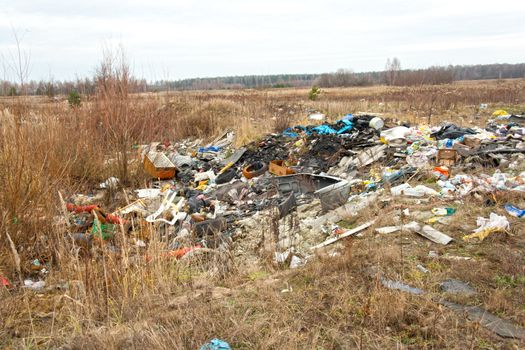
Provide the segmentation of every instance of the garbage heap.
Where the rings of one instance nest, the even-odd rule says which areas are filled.
[[[107,213],[100,204],[102,193],[118,186],[118,179],[112,177],[102,184],[99,192],[89,196],[75,195],[64,200],[64,210],[69,213],[70,233],[78,245],[88,252],[96,239],[118,250],[116,235],[122,232],[130,238],[127,242],[143,249],[153,237],[166,243],[166,251],[160,253],[178,259],[194,255],[201,249],[244,259],[244,263],[255,263],[268,253],[275,262],[294,267],[305,263],[316,250],[371,226],[374,221],[369,221],[356,228],[347,229],[336,224],[348,215],[356,215],[374,200],[395,196],[457,198],[472,193],[499,191],[525,192],[525,139],[524,116],[501,114],[485,127],[462,128],[450,123],[432,127],[402,124],[372,115],[355,115],[347,114],[335,122],[287,128],[280,133],[270,134],[239,148],[234,147],[235,133],[229,130],[209,144],[202,145],[200,140],[187,140],[137,146],[137,156],[151,180],[149,187],[136,189],[127,197],[128,203]],[[452,239],[429,226],[414,223],[412,230],[437,243],[448,244]],[[412,187],[409,180],[432,176],[432,182]],[[475,176],[466,174],[473,169],[481,169]]]

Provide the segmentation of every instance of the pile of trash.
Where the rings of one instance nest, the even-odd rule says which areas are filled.
[[[241,147],[235,147],[235,133],[228,130],[207,145],[196,139],[135,145],[136,158],[150,179],[144,188],[121,189],[119,178],[110,177],[89,194],[74,194],[62,199],[61,215],[68,230],[65,239],[71,242],[81,255],[91,255],[97,246],[107,246],[106,252],[117,252],[132,247],[130,253],[151,260],[151,247],[164,247],[157,256],[192,263],[192,257],[199,257],[198,261],[206,260],[208,256],[234,257],[238,264],[250,265],[271,259],[279,266],[293,268],[302,266],[321,249],[331,256],[339,255],[338,250],[326,248],[350,236],[358,236],[371,226],[376,234],[385,236],[397,232],[410,232],[424,238],[430,244],[448,245],[456,239],[438,230],[439,225],[446,225],[456,213],[456,207],[470,196],[491,200],[498,193],[516,193],[515,202],[501,204],[498,213],[491,213],[488,218],[478,217],[474,228],[461,238],[465,241],[482,241],[493,234],[508,232],[512,223],[525,217],[525,117],[497,111],[485,127],[463,128],[451,123],[434,126],[414,126],[368,114],[348,114],[333,122],[327,122],[324,115],[317,113],[307,119],[317,124],[290,127],[279,133],[269,134]],[[439,205],[424,213],[400,207],[394,210],[392,226],[377,227],[378,220],[362,214],[371,204],[395,202],[401,200],[430,203],[439,199]],[[50,266],[43,259],[31,261],[32,275],[23,281],[23,288],[39,291],[55,288],[67,288],[67,284],[46,287],[46,279]],[[488,313],[490,322],[480,323],[500,335],[525,339],[525,331]],[[467,313],[469,318],[483,321],[487,310],[453,303],[443,299],[442,304],[455,311]],[[384,287],[418,295],[428,292],[381,276],[380,281]],[[471,287],[446,280],[442,288],[476,293]],[[230,349],[229,344],[219,339],[213,339],[200,349]],[[10,281],[0,275],[0,285],[12,289]],[[418,264],[421,273],[430,273],[427,268]],[[166,243],[153,246],[152,241]],[[428,257],[438,255],[432,250]],[[471,258],[449,256],[455,259]],[[354,218],[351,224],[344,221]]]
[[[113,177],[101,184],[98,192],[92,195],[74,195],[63,201],[71,235],[78,246],[89,253],[93,240],[101,240],[118,250],[116,236],[125,233],[137,248],[146,248],[153,235],[165,242],[168,250],[161,253],[179,260],[202,249],[220,252],[234,252],[234,256],[251,255],[255,258],[266,246],[276,262],[300,267],[315,250],[370,227],[371,221],[353,229],[340,228],[336,223],[349,213],[353,215],[380,197],[413,197],[460,198],[467,195],[500,191],[525,192],[525,129],[522,116],[504,118],[500,115],[483,128],[462,128],[450,123],[434,127],[401,124],[372,115],[356,115],[348,114],[335,122],[291,127],[279,133],[270,134],[239,148],[234,147],[235,133],[230,130],[208,144],[195,140],[137,145],[137,156],[151,180],[149,187],[136,189],[127,196],[127,204],[108,212],[100,205],[103,193],[119,185],[118,179]],[[452,239],[429,226],[414,222],[403,227],[438,243],[448,244]],[[434,180],[413,186],[408,182],[429,176]],[[509,205],[515,217],[523,216],[523,209]],[[475,177],[462,171],[480,169]],[[385,231],[392,232],[398,230],[395,226]]]

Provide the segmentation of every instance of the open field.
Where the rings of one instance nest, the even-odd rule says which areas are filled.
[[[253,264],[234,254],[214,259],[202,258],[195,263],[158,255],[168,249],[158,225],[145,225],[135,232],[149,244],[140,248],[130,243],[132,238],[121,226],[115,237],[116,251],[104,242],[95,242],[91,254],[78,254],[68,238],[69,223],[60,197],[69,198],[77,193],[96,194],[98,185],[112,175],[121,179],[118,188],[101,192],[100,203],[110,212],[130,202],[131,189],[148,187],[152,183],[137,158],[137,145],[186,139],[202,139],[204,144],[229,130],[235,130],[234,146],[239,147],[266,135],[298,124],[307,125],[309,112],[320,111],[332,122],[346,114],[362,112],[378,115],[392,124],[435,125],[448,121],[462,127],[485,126],[497,108],[516,114],[525,114],[525,80],[462,82],[439,86],[326,89],[315,102],[308,99],[308,89],[237,90],[164,92],[152,94],[127,94],[117,85],[94,96],[84,97],[80,107],[70,108],[65,98],[24,97],[0,98],[0,276],[8,279],[13,287],[0,289],[0,348],[12,349],[25,348],[102,349],[127,348],[195,349],[212,338],[226,339],[234,349],[423,349],[430,348],[471,349],[521,349],[525,341],[500,337],[460,312],[455,312],[439,303],[441,281],[452,278],[467,282],[478,291],[470,295],[447,295],[448,300],[463,304],[480,306],[495,315],[525,328],[525,219],[511,218],[509,232],[491,235],[482,242],[463,241],[462,237],[476,228],[476,218],[506,213],[502,206],[509,202],[525,208],[523,193],[499,191],[457,199],[436,198],[420,201],[399,197],[387,201],[375,200],[357,215],[348,215],[338,225],[353,228],[371,219],[377,219],[371,228],[343,241],[336,256],[321,254],[295,270],[274,264],[271,257],[250,251],[258,260]],[[427,212],[436,207],[455,207],[457,211],[446,225],[438,226],[455,241],[443,247],[405,230],[387,235],[376,234],[374,228],[392,225],[393,218],[406,209],[412,212]],[[426,291],[424,295],[414,295],[382,286],[379,274]],[[28,276],[44,278],[47,286],[37,292],[20,286]],[[248,232],[258,237],[270,235],[271,221]],[[464,170],[468,174],[494,174],[494,166]],[[412,184],[435,184],[431,176],[421,175]],[[293,214],[291,221],[311,215],[306,211]],[[523,158],[513,172],[525,171]],[[48,271],[33,267],[35,258]],[[233,244],[241,245],[242,239],[233,237]],[[430,272],[424,273],[417,266],[422,264]]]

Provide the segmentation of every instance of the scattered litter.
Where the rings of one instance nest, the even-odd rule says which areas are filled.
[[[436,243],[446,245],[452,241],[453,239],[450,237],[435,229],[428,225],[422,227],[416,222],[411,222],[403,227],[417,233],[426,238]]]
[[[481,323],[481,325],[502,337],[525,340],[525,329],[508,321],[502,319],[477,306],[469,306],[458,304],[442,299],[439,303],[458,313],[465,313],[470,321]],[[398,290],[412,294],[419,295],[425,294],[425,291],[408,285],[398,281],[381,278],[380,280],[383,286],[390,289]],[[456,281],[461,283],[461,287],[457,288],[456,284],[448,284],[453,286],[452,292],[468,293],[472,293],[471,287],[467,285],[463,285],[462,281]]]
[[[439,284],[442,291],[446,292],[447,293],[458,294],[469,295],[473,295],[477,293],[475,289],[468,284],[462,281],[454,279],[449,279],[443,281]]]
[[[417,264],[419,265],[416,265],[416,268],[420,271],[426,274],[430,272],[429,270],[422,265],[421,264]]]
[[[525,329],[508,321],[502,319],[477,306],[469,306],[458,304],[442,299],[439,303],[459,313],[465,313],[470,321],[481,323],[481,325],[502,337],[525,340]],[[412,294],[419,295],[425,294],[425,291],[405,284],[401,282],[381,278],[380,280],[383,286],[390,289],[398,290]],[[464,285],[460,286],[459,291],[465,293],[465,291],[472,293],[471,287],[466,284],[466,290]]]
[[[387,288],[401,291],[417,295],[421,295],[425,293],[424,291],[418,288],[412,287],[399,281],[389,280],[382,277],[380,279],[382,285]]]
[[[456,208],[444,207],[436,207],[438,208],[433,208],[431,211],[434,216],[425,221],[428,222],[426,223],[432,224],[437,222],[446,225],[450,221],[448,217],[452,216],[456,212]]]
[[[293,269],[304,265],[304,260],[295,255],[293,255],[290,262],[290,268],[292,268]]]
[[[508,214],[515,217],[519,218],[523,218],[525,215],[525,209],[521,209],[510,204],[506,204],[504,207]]]
[[[386,130],[381,131],[381,137],[384,141],[386,143],[390,146],[400,146],[406,144],[406,137],[411,133],[410,128],[403,126],[399,126]]]
[[[483,326],[500,336],[508,338],[513,338],[525,340],[525,329],[510,322],[502,319],[477,306],[467,306],[458,304],[444,300],[439,303],[459,313],[465,313],[471,321],[480,323]]]
[[[467,134],[476,134],[477,132],[476,130],[468,128],[462,128],[457,126],[453,124],[447,124],[442,126],[439,130],[430,134],[430,137],[437,139],[435,140],[452,139],[456,139],[461,137]]]
[[[158,142],[138,146],[137,158],[150,178],[138,189],[123,188],[108,196],[107,191],[120,184],[116,178],[109,178],[88,195],[76,194],[63,201],[64,217],[71,238],[82,252],[92,250],[95,242],[107,245],[110,251],[119,251],[124,243],[134,247],[134,254],[148,254],[151,240],[166,242],[166,249],[161,255],[183,260],[197,254],[204,259],[227,252],[251,262],[260,258],[253,232],[267,231],[271,227],[272,235],[265,234],[264,251],[282,254],[274,259],[289,269],[304,265],[311,252],[353,235],[360,236],[374,221],[355,227],[338,224],[376,203],[382,206],[399,201],[419,204],[499,191],[525,192],[525,172],[519,173],[520,165],[525,158],[525,142],[522,129],[509,119],[491,121],[486,128],[464,128],[449,123],[436,127],[419,126],[413,127],[396,125],[389,119],[367,114],[345,115],[330,123],[322,113],[313,113],[306,119],[313,122],[309,125],[294,125],[281,132],[265,135],[239,148],[235,146],[235,133],[227,129],[215,139],[208,143],[193,139]],[[401,225],[398,219],[390,226],[376,228],[375,232],[383,235],[401,231],[415,232],[435,243],[449,244],[452,238],[426,224],[435,222],[446,225],[456,209],[442,204],[431,212],[405,207],[399,208],[397,217],[409,217],[416,221]],[[480,172],[468,175],[461,172],[480,165],[486,168],[498,166],[491,176]],[[116,239],[121,233],[131,239]],[[101,203],[113,212],[104,210]]]
[[[273,259],[276,263],[281,264],[288,264],[288,265],[291,269],[295,269],[296,268],[304,265],[305,261],[301,258],[294,254],[293,249],[289,249],[284,252],[281,253],[277,252],[274,253],[274,257]]]
[[[439,253],[435,251],[429,251],[428,257],[433,258],[439,258]]]
[[[250,179],[257,177],[263,174],[268,170],[268,166],[264,163],[259,161],[249,165],[243,169],[243,174],[245,178]]]
[[[356,165],[361,166],[367,166],[380,159],[384,156],[387,146],[385,145],[379,145],[373,147],[366,150],[361,151],[356,157]]]
[[[439,149],[438,152],[437,161],[438,159],[438,164],[445,166],[454,166],[456,163],[458,158],[458,154],[457,150],[453,149]]]
[[[442,255],[440,255],[435,251],[429,251],[428,257],[431,258],[440,258],[448,260],[459,261],[465,261],[474,260],[470,257],[458,256],[446,254]]]
[[[447,180],[450,176],[450,173],[448,167],[442,166],[438,167],[436,167],[433,169],[433,173],[439,180],[443,180],[443,181]]]
[[[324,114],[320,113],[313,113],[308,116],[308,119],[316,121],[321,121],[325,119],[327,117]]]
[[[369,123],[370,127],[371,127],[377,130],[381,130],[384,126],[384,122],[381,118],[377,117],[374,117]]]
[[[510,228],[510,224],[506,217],[491,213],[488,219],[480,217],[477,218],[477,222],[478,228],[474,230],[474,233],[463,237],[464,240],[467,241],[477,237],[481,242],[490,235],[497,232],[503,233]]]
[[[455,208],[445,207],[437,207],[439,208],[434,208],[431,210],[434,215],[441,216],[449,216],[453,215],[456,211],[456,209]]]
[[[110,177],[104,182],[99,185],[100,188],[103,189],[114,189],[118,186],[119,182],[119,179],[115,177]]]
[[[142,248],[146,247],[146,243],[142,240],[138,239],[135,240],[135,245],[138,247]]]
[[[228,343],[222,340],[214,338],[210,342],[203,345],[198,349],[200,350],[232,350],[232,349]]]
[[[11,286],[11,285],[8,279],[2,276],[0,276],[0,286],[8,288],[12,287]]]
[[[388,227],[376,228],[375,230],[377,233],[382,234],[387,234],[396,232],[402,229],[402,227],[400,226],[386,226]]]
[[[136,190],[137,196],[140,198],[155,198],[159,196],[161,192],[161,189],[149,188],[145,188],[147,189],[140,189]]]
[[[506,116],[510,114],[507,111],[500,109],[495,111],[491,114],[496,117],[501,116]]]
[[[462,261],[458,264],[445,263],[440,265],[469,265],[470,257],[448,255],[447,250],[461,251],[461,243],[450,249],[453,238],[443,232],[459,237],[457,227],[447,228],[447,220],[460,223],[464,210],[487,201],[500,213],[502,197],[513,202],[503,206],[508,215],[523,219],[525,212],[521,199],[525,190],[525,138],[524,117],[497,110],[485,127],[466,128],[450,123],[433,126],[406,126],[394,119],[365,114],[347,115],[332,119],[321,113],[306,114],[292,119],[308,121],[309,125],[294,125],[259,137],[239,148],[243,138],[236,139],[234,131],[224,130],[211,142],[195,139],[173,140],[133,146],[137,151],[136,157],[129,162],[129,176],[139,167],[139,176],[123,183],[100,168],[103,177],[83,194],[72,194],[65,200],[61,197],[61,210],[42,210],[40,201],[34,202],[35,223],[45,221],[67,230],[67,234],[51,239],[39,239],[35,247],[20,246],[23,257],[28,259],[17,272],[25,288],[37,291],[50,288],[51,280],[45,281],[47,269],[56,268],[53,257],[42,252],[52,242],[63,242],[64,249],[82,256],[82,261],[94,263],[123,258],[123,268],[137,266],[161,257],[176,265],[199,264],[198,269],[184,267],[181,271],[198,272],[201,277],[216,281],[223,280],[209,275],[221,274],[231,266],[261,267],[269,256],[282,268],[298,268],[308,263],[314,251],[331,245],[327,256],[345,255],[344,244],[332,245],[352,236],[360,236],[376,223],[371,218],[380,217],[388,226],[375,228],[374,244],[410,244],[410,256],[416,256],[425,247],[441,244],[440,253],[430,251],[428,257]],[[502,336],[525,338],[524,330],[479,308],[444,302],[446,306],[461,312]],[[478,218],[475,232],[462,238],[482,240],[493,233],[509,231],[510,223],[506,217],[491,213],[489,218]],[[477,290],[462,281],[451,279],[440,282],[441,291],[472,296]],[[386,288],[418,295],[427,293],[400,281],[381,278],[377,280]],[[426,266],[411,262],[410,267],[418,275],[438,272],[436,260]],[[232,108],[202,109],[207,120],[221,119]],[[219,339],[213,339],[200,349],[231,349],[230,344]],[[9,213],[9,229],[28,223],[24,215]],[[149,130],[148,135],[174,135],[172,131]],[[103,162],[115,161],[116,153],[101,156]],[[254,119],[254,131],[267,126]],[[0,275],[0,285],[10,287],[10,282]],[[409,232],[400,237],[386,235],[400,231]],[[47,213],[61,213],[62,217],[45,217]],[[426,224],[435,222],[445,225],[434,227]],[[479,104],[479,110],[488,109],[487,104]],[[73,302],[83,301],[71,293]],[[289,284],[282,292],[292,292]],[[13,271],[5,272],[11,277],[16,276]],[[18,248],[13,247],[15,262]],[[461,117],[461,125],[469,123]],[[518,229],[519,220],[512,219]]]
[[[418,185],[414,187],[410,185],[405,183],[391,188],[391,194],[395,196],[403,196],[401,195],[412,197],[416,197],[433,196],[437,196],[438,192],[434,190],[423,185]]]
[[[297,174],[295,175],[280,176],[276,178],[276,185],[281,195],[286,196],[292,193],[296,196],[312,194],[320,199],[323,210],[328,211],[341,206],[347,202],[350,191],[350,185],[348,181],[334,177],[310,174]]]
[[[168,157],[170,159],[177,169],[184,170],[182,169],[188,168],[192,166],[194,162],[192,157],[190,156],[186,156],[178,154],[174,154]]]
[[[284,161],[282,160],[274,160],[270,162],[269,168],[269,172],[274,175],[281,176],[295,174],[294,170],[286,166]]]
[[[220,163],[226,166],[232,166],[237,163],[247,150],[247,148],[246,147],[242,147],[237,150],[229,157]]]
[[[163,153],[159,152],[149,152],[144,158],[144,169],[148,174],[154,178],[163,180],[164,179],[170,179],[175,176],[176,168],[169,158]]]
[[[39,281],[34,281],[30,279],[26,279],[25,281],[24,279],[24,287],[32,290],[37,291],[41,290],[46,286],[46,282],[41,280]]]
[[[315,246],[311,247],[311,250],[315,250],[326,246],[334,243],[344,238],[348,237],[357,233],[371,226],[375,221],[370,221],[344,233],[337,236],[338,237],[331,238]]]
[[[286,286],[287,288],[281,290],[280,292],[283,293],[289,293],[293,292],[293,287],[287,282],[286,281]]]
[[[422,227],[421,225],[414,221],[413,221],[403,225],[393,226],[389,226],[380,228],[376,228],[376,232],[382,234],[387,234],[392,233],[403,230],[415,232],[428,239],[436,243],[445,245],[449,243],[454,239],[436,230],[430,226],[426,225]]]

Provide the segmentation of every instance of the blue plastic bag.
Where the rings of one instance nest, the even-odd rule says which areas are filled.
[[[199,350],[232,350],[232,349],[228,343],[222,340],[215,338],[210,341],[210,342],[205,344],[201,346]]]
[[[346,132],[347,131],[351,130],[353,127],[353,122],[349,119],[342,119],[337,122],[341,122],[346,125],[345,126],[338,130],[337,133],[337,134],[341,134]]]
[[[201,147],[198,149],[198,153],[215,152],[215,153],[220,151],[221,147],[214,146],[210,146],[208,147]]]
[[[298,133],[291,131],[293,130],[292,128],[288,128],[286,129],[281,133],[285,136],[294,138],[299,136]]]
[[[290,127],[286,129],[282,132],[283,135],[288,137],[295,138],[299,136],[299,133],[294,130],[299,130],[307,135],[311,135],[311,131],[310,133],[306,128],[306,127],[299,125],[298,125],[292,128]]]
[[[323,135],[329,134],[333,134],[337,133],[337,131],[327,125],[321,125],[311,129],[317,133]]]

